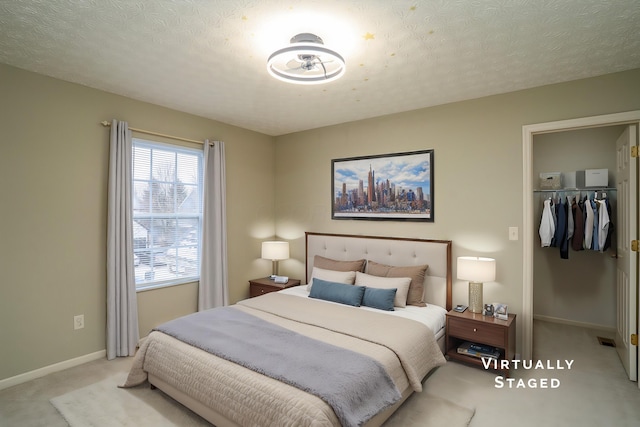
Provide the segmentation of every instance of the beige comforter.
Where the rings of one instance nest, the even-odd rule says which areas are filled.
[[[125,387],[138,385],[145,381],[149,372],[234,422],[244,426],[288,425],[295,426],[339,426],[338,420],[330,407],[317,397],[200,350],[159,332],[152,332],[137,353]],[[409,387],[416,391],[422,390],[421,381],[430,370],[445,363],[433,334],[426,326],[414,321],[342,305],[277,293],[272,293],[239,302],[235,307],[262,319],[323,341],[369,355],[383,365],[401,392]]]

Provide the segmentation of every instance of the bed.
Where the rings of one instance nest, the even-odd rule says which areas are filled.
[[[170,330],[154,330],[144,341],[136,355],[125,387],[134,386],[147,381],[218,427],[284,425],[300,426],[381,425],[413,392],[421,390],[421,382],[431,371],[444,363],[444,315],[451,307],[451,241],[331,234],[306,232],[305,237],[306,284],[242,301],[213,314],[225,311],[260,321],[260,327],[277,328],[274,333],[294,334],[295,340],[285,334],[282,343],[263,345],[265,349],[283,346],[282,352],[313,360],[308,353],[286,350],[287,341],[302,342],[328,346],[342,356],[346,354],[371,359],[373,365],[381,368],[399,394],[384,404],[378,413],[369,412],[362,422],[346,418],[341,405],[335,406],[316,392],[316,385],[301,385],[264,372],[253,365],[276,355],[261,355],[249,364],[206,351],[188,339],[176,338]],[[340,285],[322,276],[335,277],[351,274],[351,261],[366,260],[357,275],[360,284],[370,281],[373,288],[385,288],[385,283],[403,282],[397,289],[405,289],[405,283],[415,284],[415,280],[407,281],[405,268],[428,265],[418,297],[413,287],[406,286],[407,295],[412,291],[414,301],[423,300],[425,304],[398,306],[398,299],[393,299],[394,310],[385,312],[375,307],[378,299],[370,298],[374,306],[358,307],[319,297],[324,292]],[[338,289],[353,293],[355,288],[364,287],[368,295],[385,295],[389,304],[389,289],[372,290],[368,286],[343,286]],[[324,377],[330,369],[314,362],[304,368],[317,373],[306,377],[316,379]],[[283,359],[279,366],[271,368],[290,376],[298,362]],[[249,329],[257,328],[249,341],[259,340],[270,332],[261,332],[253,322]],[[362,389],[381,390],[385,388],[362,385]],[[354,359],[351,366],[360,366],[361,359]],[[226,319],[222,319],[219,327],[224,329]],[[367,395],[366,402],[376,400]]]

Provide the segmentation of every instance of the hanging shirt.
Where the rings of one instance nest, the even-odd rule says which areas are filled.
[[[555,198],[553,198],[552,200],[551,198],[550,210],[551,210],[554,227],[554,231],[557,227],[557,217],[556,208],[557,210]],[[557,246],[557,242],[555,240],[555,230],[552,235],[551,244],[551,246],[555,247]]]
[[[573,204],[573,200],[574,200],[571,196],[567,196],[567,240],[571,239],[574,233],[574,225]]]
[[[555,233],[555,224],[553,218],[550,199],[545,199],[543,207],[542,217],[539,229],[539,234],[541,241],[541,247],[547,247],[551,246],[551,240]]]
[[[604,251],[608,235],[608,232],[610,224],[610,220],[608,212],[608,205],[605,198],[605,200],[598,200],[599,206],[599,233],[598,238],[600,251]]]
[[[563,203],[561,198],[556,205],[556,218],[558,221],[556,225],[555,240],[556,244],[560,249],[560,257],[565,258],[566,251],[567,245],[567,210],[565,209],[566,205]]]
[[[599,216],[598,209],[599,205],[596,200],[591,200],[591,204],[594,215],[594,226],[592,242],[592,249],[598,251],[600,250],[599,239],[599,234],[600,229],[599,224]]]
[[[562,259],[568,259],[568,242],[566,237],[567,235],[567,204],[562,202],[562,199],[557,205],[556,214],[557,212],[557,226],[555,235],[555,239],[560,250],[560,255]]]
[[[562,244],[564,243],[566,234],[566,218],[563,207],[562,198],[555,204],[556,220],[556,227],[553,241],[555,242],[555,246],[559,247],[562,251]]]
[[[592,246],[593,231],[594,223],[594,214],[593,209],[591,206],[591,202],[588,198],[584,202],[584,210],[586,218],[585,217],[584,238],[584,249],[590,250]]]
[[[605,251],[609,249],[612,243],[612,237],[615,231],[615,227],[613,221],[611,221],[611,206],[608,199],[605,199],[605,201],[607,209],[607,214],[609,218],[609,221],[607,235],[604,247],[603,246],[603,251]]]
[[[572,241],[572,248],[576,251],[583,250],[584,236],[584,231],[585,227],[584,225],[583,206],[582,202],[575,201],[572,205],[573,216],[574,222],[574,235]]]

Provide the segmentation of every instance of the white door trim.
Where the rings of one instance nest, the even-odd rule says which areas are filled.
[[[535,124],[523,126],[523,209],[523,272],[522,339],[522,360],[531,360],[533,347],[533,254],[534,232],[535,227],[533,221],[533,179],[532,175],[533,163],[533,135],[538,134],[585,128],[635,123],[640,123],[640,110],[627,112]]]

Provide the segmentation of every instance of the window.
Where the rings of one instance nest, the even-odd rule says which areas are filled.
[[[137,289],[170,285],[198,280],[200,269],[200,250],[202,215],[203,156],[202,151],[137,139],[133,139],[133,220],[135,280]]]

